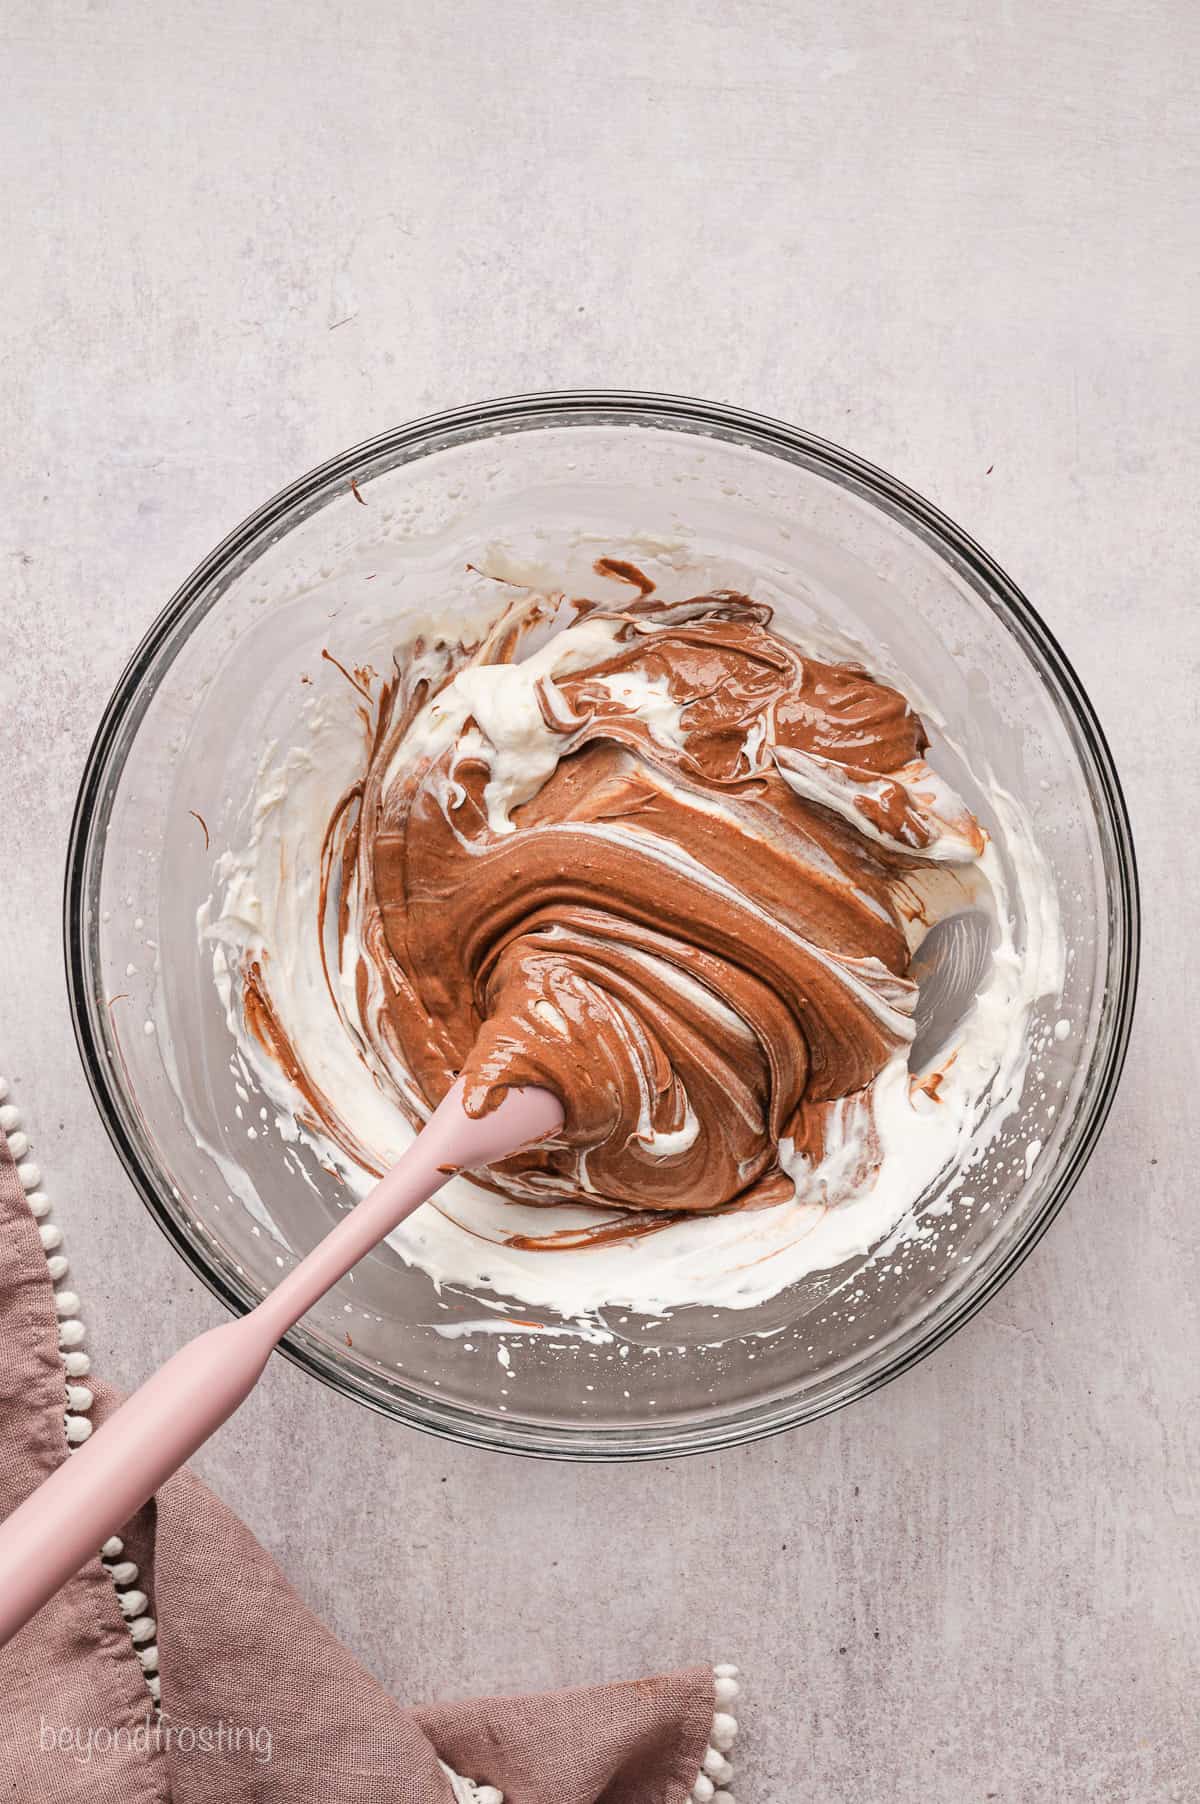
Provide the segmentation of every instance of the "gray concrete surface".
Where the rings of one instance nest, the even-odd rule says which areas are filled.
[[[493,393],[584,383],[668,388],[746,403],[847,443],[932,496],[1009,566],[1069,650],[1107,726],[1132,804],[1147,902],[1143,994],[1130,1065],[1108,1132],[1067,1212],[1002,1296],[951,1344],[893,1387],[816,1428],[709,1460],[604,1471],[533,1465],[442,1446],[372,1418],[280,1363],[199,1465],[376,1673],[411,1698],[616,1677],[708,1655],[741,1662],[748,1686],[736,1792],[742,1804],[1200,1799],[1200,1591],[1194,951],[1197,917],[1198,451],[1196,60],[1200,28],[1191,0],[1103,0],[1087,5],[715,0],[663,4],[381,0],[8,2],[3,12],[4,336],[0,410],[0,734],[6,867],[0,916],[0,1068],[16,1079],[64,1223],[100,1369],[128,1385],[216,1313],[131,1197],[84,1090],[66,1013],[57,909],[68,813],[92,727],[127,653],[183,573],[253,504],[333,450],[421,411]]]

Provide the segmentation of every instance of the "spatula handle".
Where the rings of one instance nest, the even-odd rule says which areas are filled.
[[[0,1530],[0,1646],[4,1645],[153,1493],[239,1407],[260,1375],[275,1341],[253,1313],[205,1332],[175,1354],[7,1518]]]
[[[275,1344],[301,1316],[366,1253],[459,1169],[481,1167],[559,1129],[563,1108],[550,1092],[533,1088],[509,1091],[496,1109],[478,1120],[465,1116],[456,1083],[403,1157],[253,1311],[203,1334],[179,1351],[0,1525],[0,1647],[63,1585],[233,1413],[256,1383]]]

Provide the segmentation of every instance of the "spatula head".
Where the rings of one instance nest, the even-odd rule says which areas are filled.
[[[919,986],[914,1016],[916,1029],[909,1056],[909,1068],[916,1073],[925,1069],[950,1040],[972,1006],[991,962],[993,930],[988,916],[979,910],[968,910],[946,917],[932,927],[913,958],[910,974]]]

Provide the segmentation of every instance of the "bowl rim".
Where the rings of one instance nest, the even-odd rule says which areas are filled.
[[[63,890],[64,954],[72,1025],[86,1079],[108,1136],[137,1193],[182,1259],[229,1310],[244,1314],[253,1303],[204,1260],[156,1185],[129,1133],[92,1005],[86,947],[89,930],[86,887],[93,823],[104,802],[110,761],[154,659],[219,573],[294,509],[375,462],[442,448],[436,441],[468,430],[474,439],[554,426],[648,426],[729,439],[831,476],[896,519],[970,576],[976,592],[1050,675],[1087,751],[1099,829],[1110,838],[1116,855],[1108,892],[1110,952],[1106,1040],[1081,1113],[1044,1201],[981,1281],[964,1288],[881,1367],[844,1376],[816,1398],[739,1404],[715,1422],[611,1428],[548,1425],[511,1417],[495,1422],[445,1398],[433,1403],[398,1386],[387,1400],[347,1376],[301,1325],[278,1348],[288,1359],[335,1390],[413,1428],[484,1449],[584,1462],[659,1459],[738,1446],[820,1418],[896,1379],[938,1348],[992,1299],[1024,1261],[1058,1214],[1091,1156],[1111,1108],[1126,1057],[1135,1006],[1140,955],[1140,894],[1136,855],[1126,802],[1107,740],[1087,694],[1058,641],[1021,590],[970,536],[929,501],[877,466],[829,440],[763,414],[687,396],[636,390],[568,389],[499,397],[425,415],[339,452],[281,489],[242,520],[184,579],[132,652],[98,723],[85,762],[70,825]]]

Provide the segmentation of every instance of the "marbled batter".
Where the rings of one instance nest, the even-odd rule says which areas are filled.
[[[415,1123],[463,1072],[467,1111],[484,1113],[510,1085],[544,1084],[565,1102],[563,1135],[491,1171],[488,1180],[517,1200],[679,1213],[776,1203],[793,1195],[795,1178],[780,1167],[781,1142],[819,1168],[827,1127],[845,1099],[864,1093],[912,1035],[911,949],[927,918],[923,878],[934,867],[974,865],[985,847],[979,825],[925,761],[927,733],[903,696],[858,668],[815,661],[773,630],[770,609],[729,591],[662,606],[634,568],[606,563],[639,591],[625,606],[521,598],[473,650],[417,641],[372,700],[366,766],[335,808],[326,837],[320,904],[311,931],[333,939],[342,990],[354,987],[354,1030],[373,1048],[379,1070],[399,1064],[413,1082],[397,1099]],[[332,1098],[306,1079],[285,1033],[286,1008],[270,998],[270,974],[254,963],[243,970],[245,1019],[303,1092],[322,1129],[357,1161],[365,1156]],[[847,1189],[860,1184],[874,1154],[869,1111],[860,1120],[860,1158],[842,1161]]]

